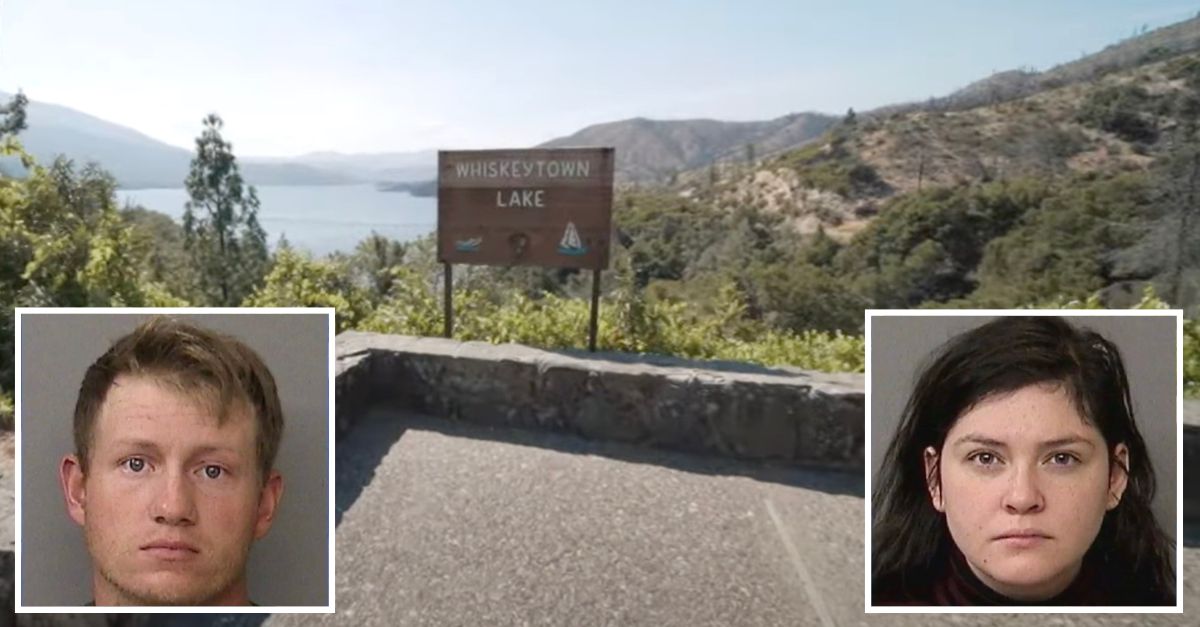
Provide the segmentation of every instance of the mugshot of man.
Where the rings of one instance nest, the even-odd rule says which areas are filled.
[[[259,355],[235,338],[167,317],[154,317],[117,341],[86,370],[74,410],[74,452],[61,459],[59,477],[69,516],[81,527],[92,562],[92,590],[95,605],[250,605],[246,566],[251,545],[271,529],[283,490],[283,477],[273,466],[283,431],[283,416],[275,381]]]

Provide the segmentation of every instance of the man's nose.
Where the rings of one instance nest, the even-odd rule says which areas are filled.
[[[1012,477],[1007,491],[1004,497],[1004,507],[1010,514],[1025,514],[1043,511],[1045,505],[1044,496],[1040,488],[1035,470],[1022,468],[1016,470]]]
[[[197,514],[193,492],[193,487],[184,472],[167,472],[162,480],[159,492],[153,506],[153,514],[156,522],[170,525],[190,525],[195,523]]]

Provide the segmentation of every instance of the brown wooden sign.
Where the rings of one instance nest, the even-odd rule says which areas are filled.
[[[570,148],[558,149],[439,151],[438,180],[438,260],[445,263],[495,265],[519,265],[603,269],[609,265],[614,162],[614,148]]]

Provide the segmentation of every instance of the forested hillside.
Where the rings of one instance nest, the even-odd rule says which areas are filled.
[[[1200,54],[1165,51],[1094,72],[1087,80],[1051,82],[1017,97],[970,106],[940,103],[860,114],[851,112],[803,148],[765,156],[744,148],[742,156],[671,175],[665,185],[622,186],[614,202],[613,268],[603,275],[599,345],[603,350],[660,353],[834,370],[862,370],[864,309],[932,307],[1179,307],[1188,315],[1185,360],[1189,394],[1200,392],[1200,128]],[[0,177],[0,308],[0,389],[13,390],[12,306],[161,305],[334,306],[338,328],[432,335],[441,334],[441,275],[432,237],[401,243],[375,235],[352,250],[316,259],[282,244],[270,251],[256,218],[258,199],[242,177],[216,116],[204,120],[199,139],[207,148],[193,157],[187,185],[191,200],[183,224],[144,209],[117,207],[112,176],[100,167],[61,160],[39,164],[20,147],[25,125],[19,99],[0,109],[0,137],[6,154],[24,161],[30,177]],[[554,347],[585,345],[590,274],[529,268],[464,267],[456,271],[456,337]],[[236,254],[215,246],[237,241]]]

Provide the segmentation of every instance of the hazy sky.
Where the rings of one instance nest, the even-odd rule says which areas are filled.
[[[1177,1],[1123,0],[885,1],[724,0],[457,1],[203,0],[0,0],[0,91],[23,89],[31,99],[69,106],[189,149],[207,111],[219,112],[239,155],[293,155],[311,151],[373,152],[444,148],[525,147],[574,132],[588,125],[639,116],[664,119],[764,120],[803,110],[835,113],[942,95],[995,71],[1029,65],[1042,70],[1125,38],[1145,24],[1152,29],[1194,16],[1200,6]]]

